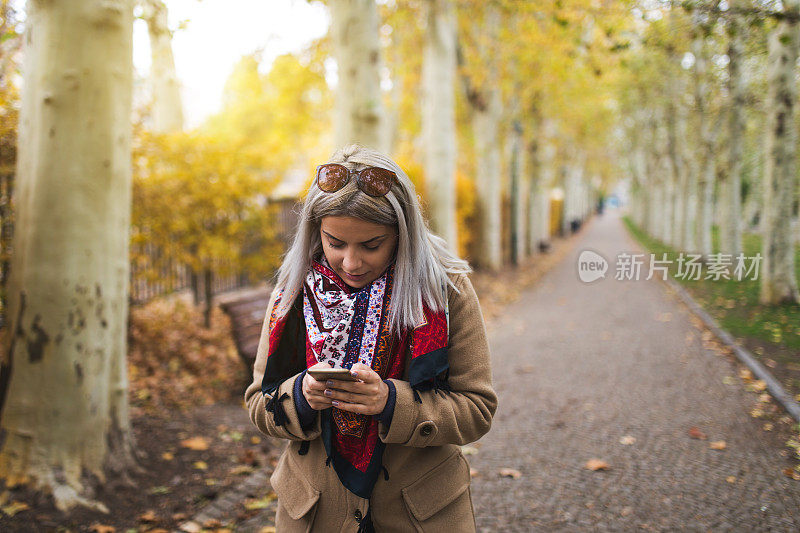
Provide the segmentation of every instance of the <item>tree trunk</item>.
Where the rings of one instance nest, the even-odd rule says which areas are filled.
[[[521,149],[522,139],[522,128],[518,121],[513,121],[512,130],[510,172],[510,178],[511,250],[511,263],[516,266],[525,257],[524,212],[524,197],[522,190],[521,170],[523,166],[522,161],[523,154]]]
[[[422,83],[423,87],[423,108],[422,125],[425,148],[425,166],[427,201],[432,230],[446,241],[451,250],[457,251],[456,202],[455,181],[456,171],[455,87],[456,63],[456,25],[455,6],[451,0],[426,0],[426,28],[423,55]]]
[[[213,302],[213,272],[210,268],[206,268],[203,270],[204,290],[204,327],[208,330],[211,326],[211,313]]]
[[[712,221],[714,184],[716,177],[714,146],[715,142],[715,133],[711,126],[708,108],[707,87],[707,53],[702,32],[693,40],[693,50],[695,58],[695,100],[698,123],[699,141],[699,195],[699,207],[697,225],[698,251],[706,258],[713,253],[712,244]]]
[[[485,45],[478,44],[476,54],[480,68],[486,68],[490,82],[486,87],[475,87],[467,75],[462,76],[464,91],[470,108],[475,151],[476,210],[479,222],[478,239],[474,261],[482,267],[494,270],[499,268],[503,262],[502,251],[502,187],[499,125],[502,108],[499,89],[493,82],[497,77],[497,33],[499,29],[499,12],[491,7],[486,10],[486,21],[476,18],[474,23],[484,37]],[[460,62],[463,56],[457,55]]]
[[[571,160],[567,166],[564,182],[564,215],[562,230],[566,235],[571,234],[575,224],[583,219],[581,211],[581,182],[584,178],[584,174],[586,155],[580,148],[573,147]]]
[[[2,414],[2,447],[0,451],[0,476],[11,486],[29,481],[35,489],[51,492],[59,510],[81,505],[108,512],[102,503],[91,500],[97,485],[112,474],[123,475],[134,463],[127,397],[126,336],[128,305],[131,180],[132,1],[28,1],[24,80],[19,136],[17,221],[9,286],[8,329],[15,333],[3,346],[3,358],[14,365]]]
[[[476,169],[477,209],[479,217],[479,244],[476,248],[476,262],[483,267],[491,269],[498,269],[502,263],[500,150],[498,125],[500,112],[499,91],[490,89],[487,93],[487,103],[482,107],[473,107],[472,122],[476,156]]]
[[[800,301],[794,267],[794,245],[791,232],[792,206],[796,185],[796,131],[794,113],[796,94],[795,67],[798,51],[797,22],[790,17],[779,22],[768,39],[768,85],[765,106],[767,111],[763,186],[762,241],[763,268],[761,273],[760,302],[766,304],[776,304]],[[798,9],[798,1],[787,2],[783,5],[796,16]]]
[[[156,132],[173,132],[182,130],[184,120],[179,81],[177,77],[171,43],[172,34],[168,26],[168,9],[162,0],[142,0],[143,17],[147,22],[150,39],[151,55],[151,70],[150,75],[152,90],[152,114],[153,122],[152,129]]]
[[[665,182],[665,211],[662,230],[662,242],[678,247],[680,236],[676,234],[676,228],[680,225],[676,222],[680,214],[676,207],[676,199],[678,195],[678,187],[681,182],[683,173],[683,163],[678,149],[677,130],[678,97],[674,79],[667,82],[671,85],[670,98],[667,113],[667,138],[668,172]]]
[[[739,21],[738,17],[732,17],[730,21],[732,35],[728,49],[728,72],[729,76],[728,85],[730,100],[728,113],[729,117],[729,162],[729,174],[720,189],[721,221],[720,228],[720,252],[737,255],[743,251],[742,239],[741,204],[741,179],[743,164],[745,125],[745,86],[742,78],[743,32],[747,30]],[[731,0],[731,6],[735,8],[746,6],[741,0]]]
[[[330,0],[328,4],[331,16],[331,33],[335,57],[337,62],[338,82],[336,93],[335,120],[335,143],[337,147],[356,142],[387,153],[389,149],[389,141],[386,137],[385,115],[380,84],[380,69],[379,18],[375,0]]]

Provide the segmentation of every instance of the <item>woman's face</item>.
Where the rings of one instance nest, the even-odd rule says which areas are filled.
[[[362,288],[381,276],[392,260],[397,242],[397,231],[393,226],[373,223],[349,216],[328,216],[321,219],[320,234],[326,259],[337,274],[351,287]]]

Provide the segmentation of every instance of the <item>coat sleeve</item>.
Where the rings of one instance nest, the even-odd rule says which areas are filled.
[[[492,385],[490,354],[485,325],[476,292],[466,274],[458,274],[453,283],[460,292],[451,291],[449,295],[450,325],[448,352],[450,392],[423,391],[419,392],[422,402],[415,401],[410,383],[404,380],[392,379],[396,390],[395,408],[390,426],[379,423],[379,436],[383,442],[418,447],[457,444],[461,445],[475,441],[489,431],[492,419],[497,407],[497,397]]]
[[[274,393],[279,398],[285,397],[280,402],[288,420],[283,425],[276,425],[273,413],[266,411],[266,405],[273,395],[263,395],[261,388],[261,383],[265,371],[269,340],[269,327],[270,317],[276,296],[275,290],[271,295],[262,329],[253,370],[253,381],[245,390],[244,400],[249,412],[250,419],[263,434],[273,437],[292,440],[313,440],[321,435],[321,417],[317,416],[314,424],[304,430],[301,425],[299,416],[294,399],[294,389],[295,380],[301,377],[302,372],[295,375],[285,380]]]

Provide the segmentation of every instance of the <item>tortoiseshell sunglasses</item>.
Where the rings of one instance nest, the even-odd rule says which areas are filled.
[[[358,171],[352,171],[343,165],[334,163],[319,165],[316,170],[316,184],[322,191],[330,193],[340,189],[349,182],[351,175],[355,175],[357,187],[365,193],[373,197],[385,196],[391,188],[392,181],[397,179],[395,172],[383,168],[371,166]]]

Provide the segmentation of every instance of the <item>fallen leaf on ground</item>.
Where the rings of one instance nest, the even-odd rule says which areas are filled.
[[[627,445],[631,445],[635,443],[636,442],[636,438],[632,436],[628,435],[623,436],[619,439],[620,444]]]
[[[774,360],[769,358],[765,360],[765,365],[771,368],[775,368],[777,366],[777,362]]]
[[[250,440],[252,444],[258,444],[261,442],[261,438],[258,436],[251,436],[251,438]]]
[[[627,516],[629,516],[633,511],[633,509],[631,507],[627,506],[625,508],[624,506],[620,512],[620,515],[624,517]]]
[[[276,533],[276,529],[275,526],[264,526],[257,532],[260,533]]]
[[[510,477],[514,479],[517,479],[521,477],[521,472],[515,469],[507,468],[501,468],[499,471],[500,476],[505,477]]]
[[[736,477],[731,475],[726,478],[726,481],[729,483],[735,483],[736,479]]]
[[[717,450],[722,450],[726,449],[726,443],[723,439],[719,441],[711,441],[708,446],[712,449]]]
[[[265,496],[259,499],[249,499],[244,503],[245,508],[249,510],[260,509],[264,509],[269,507],[272,502],[277,498],[274,492],[270,492]]]
[[[92,533],[115,533],[116,529],[112,526],[100,524],[94,524],[90,526],[89,531]]]
[[[593,458],[588,460],[585,464],[586,468],[594,471],[603,470],[607,470],[611,467],[608,463],[600,459]]]
[[[732,385],[736,384],[735,378],[731,376],[725,376],[722,381],[723,381],[724,384],[728,385]]]
[[[194,450],[207,450],[209,446],[208,439],[201,436],[197,436],[192,438],[181,441],[181,446]]]
[[[180,525],[181,531],[188,533],[199,533],[204,530],[201,525],[196,522],[192,521],[188,521]]]
[[[154,522],[158,521],[158,517],[157,516],[153,510],[149,510],[144,513],[140,515],[139,515],[138,519],[141,521],[146,522]]]
[[[772,423],[768,422],[763,425],[763,430],[766,431],[771,431],[773,428],[774,427]]]
[[[13,501],[9,504],[4,506],[0,509],[4,513],[8,515],[13,517],[17,513],[24,510],[28,509],[30,507],[26,503],[17,501]]]
[[[744,380],[748,381],[753,379],[752,372],[748,369],[744,368],[739,370],[739,377]]]
[[[691,438],[703,440],[707,439],[707,438],[706,434],[701,431],[698,427],[694,426],[688,430],[688,434]]]
[[[479,475],[479,471],[473,468],[470,468],[470,477],[475,477]]]
[[[790,468],[786,468],[782,470],[783,474],[795,480],[800,480],[800,473],[796,472],[794,469]]]
[[[204,528],[217,528],[221,526],[222,525],[219,519],[211,518],[207,520],[202,524]]]
[[[170,461],[174,459],[174,454],[170,452],[164,452],[161,457],[165,460]]]
[[[203,461],[196,461],[193,463],[193,467],[197,469],[206,470],[208,467],[207,463]]]
[[[235,467],[230,470],[230,474],[235,475],[244,475],[249,474],[253,472],[253,467],[246,465],[240,465]]]

